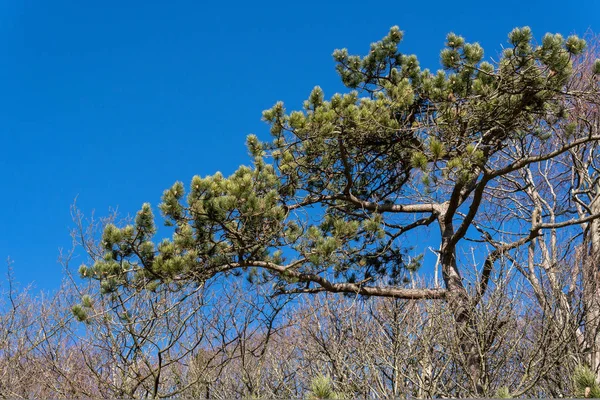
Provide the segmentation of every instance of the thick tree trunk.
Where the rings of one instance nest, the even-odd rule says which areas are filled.
[[[466,371],[470,377],[472,389],[471,395],[481,396],[485,395],[485,388],[483,380],[483,361],[481,357],[477,340],[475,325],[473,319],[472,301],[463,289],[459,291],[451,291],[452,295],[450,296],[449,303],[455,319],[458,339],[460,343],[460,348],[465,360]]]
[[[464,358],[466,373],[470,376],[471,384],[471,395],[478,397],[485,395],[485,386],[483,380],[483,361],[479,349],[474,318],[474,303],[464,287],[463,283],[456,264],[455,252],[455,248],[443,244],[440,258],[442,266],[443,277],[448,291],[447,300],[454,317],[460,350]]]

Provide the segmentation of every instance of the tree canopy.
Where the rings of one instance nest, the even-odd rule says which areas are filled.
[[[262,142],[252,134],[246,140],[253,160],[252,167],[242,166],[230,178],[220,175],[193,178],[186,197],[185,184],[178,182],[164,192],[160,209],[168,224],[175,226],[174,238],[154,243],[154,219],[150,205],[145,203],[132,225],[121,228],[111,225],[104,231],[105,260],[81,268],[81,275],[98,279],[107,293],[122,285],[145,287],[163,282],[201,282],[218,274],[246,268],[255,280],[277,280],[282,290],[343,292],[411,298],[445,297],[445,289],[408,289],[402,284],[405,271],[419,267],[419,258],[406,258],[405,237],[433,224],[440,225],[440,250],[446,290],[462,285],[455,250],[489,202],[485,192],[499,185],[504,177],[531,164],[562,155],[575,146],[594,140],[582,122],[569,118],[569,104],[576,99],[595,94],[568,90],[573,58],[585,50],[585,42],[577,37],[546,34],[539,45],[534,44],[530,28],[518,28],[509,33],[509,45],[496,63],[485,61],[482,46],[450,33],[440,57],[443,68],[435,73],[420,67],[417,57],[399,52],[403,33],[394,26],[382,40],[373,44],[365,57],[350,55],[346,48],[333,53],[340,79],[349,90],[325,100],[323,91],[315,86],[300,111],[287,112],[281,101],[262,115],[271,126],[272,142]],[[506,246],[516,247],[536,237],[545,226],[536,225]],[[485,240],[494,233],[481,231]]]

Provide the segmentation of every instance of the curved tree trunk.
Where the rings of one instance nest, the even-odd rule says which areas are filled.
[[[460,345],[460,349],[464,358],[465,368],[471,379],[471,391],[468,395],[481,396],[485,395],[485,390],[483,368],[483,361],[479,350],[474,319],[474,303],[465,288],[456,263],[456,250],[455,246],[449,244],[448,235],[443,236],[440,254],[440,260],[442,267],[443,278],[448,291],[447,298],[448,304],[453,315],[456,325],[456,332]]]

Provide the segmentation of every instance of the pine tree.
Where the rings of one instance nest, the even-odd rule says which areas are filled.
[[[435,73],[420,67],[417,56],[400,53],[399,46],[404,33],[394,26],[382,40],[373,44],[365,57],[350,55],[346,48],[333,53],[337,71],[348,91],[326,99],[323,90],[315,86],[301,110],[288,112],[281,102],[262,114],[272,133],[272,142],[262,142],[253,134],[246,139],[253,166],[242,166],[229,178],[220,174],[192,179],[188,192],[180,181],[164,192],[159,208],[168,225],[174,226],[173,238],[154,243],[154,218],[150,205],[145,203],[132,225],[119,228],[110,224],[103,234],[104,259],[79,269],[83,277],[98,280],[103,293],[110,294],[123,287],[145,289],[163,285],[199,284],[218,275],[245,273],[252,282],[271,282],[282,293],[332,292],[411,299],[443,299],[450,305],[461,340],[467,372],[472,378],[471,394],[483,395],[487,390],[482,375],[483,366],[475,336],[472,311],[486,291],[495,263],[501,255],[533,241],[544,229],[564,227],[577,222],[557,222],[556,226],[535,223],[510,242],[499,241],[477,218],[482,209],[492,206],[486,196],[505,176],[533,164],[562,155],[580,144],[600,139],[576,127],[566,128],[569,103],[583,96],[597,100],[597,93],[576,93],[568,90],[573,58],[585,50],[584,40],[549,33],[535,46],[530,28],[518,28],[509,33],[509,44],[496,64],[484,60],[483,47],[451,32],[440,55],[443,68]],[[422,257],[409,257],[408,237],[432,226],[437,226],[440,240],[438,248],[445,288],[413,288],[406,285],[408,273],[419,268]],[[468,291],[463,276],[465,272],[457,261],[468,231],[479,231],[481,240],[493,248],[482,259],[482,268],[474,291]]]

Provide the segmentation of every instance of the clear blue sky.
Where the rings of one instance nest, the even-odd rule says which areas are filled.
[[[207,175],[219,170],[227,174],[248,160],[244,139],[251,132],[267,139],[269,128],[260,121],[261,112],[280,99],[296,109],[315,84],[322,86],[328,95],[341,89],[331,56],[333,49],[347,46],[351,53],[366,53],[369,43],[382,38],[393,24],[406,31],[402,52],[417,54],[423,66],[438,69],[438,57],[446,32],[453,31],[482,44],[488,57],[496,55],[506,41],[506,34],[515,26],[530,25],[539,39],[545,32],[584,33],[588,28],[600,33],[600,1],[575,2],[559,1],[396,1],[372,3],[365,1],[181,1],[126,1],[0,0],[0,29],[2,61],[0,65],[0,259],[12,258],[17,279],[22,283],[34,282],[39,289],[55,289],[61,278],[61,267],[56,263],[60,248],[70,248],[70,206],[76,197],[83,211],[106,215],[110,207],[118,207],[123,214],[135,213],[143,202],[159,203],[162,191],[178,179],[187,183],[194,174]]]

